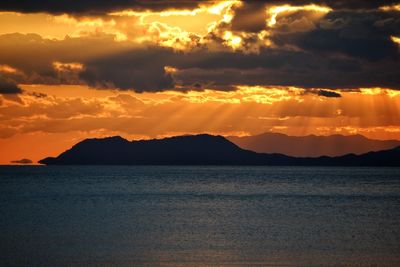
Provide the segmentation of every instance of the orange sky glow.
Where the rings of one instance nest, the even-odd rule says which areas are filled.
[[[242,1],[212,1],[191,9],[145,10],[115,10],[99,15],[54,14],[43,12],[36,13],[0,12],[0,55],[0,78],[9,83],[15,83],[20,93],[2,93],[0,84],[0,164],[8,164],[13,160],[28,158],[35,162],[47,156],[55,156],[85,138],[120,135],[128,139],[146,139],[186,134],[207,133],[227,136],[234,135],[252,135],[267,132],[276,132],[292,135],[325,135],[340,134],[347,135],[360,134],[373,139],[400,139],[400,90],[389,84],[348,87],[345,79],[342,86],[310,86],[296,82],[292,85],[273,80],[270,84],[263,79],[265,65],[238,69],[229,66],[206,68],[202,65],[190,66],[182,60],[177,63],[162,66],[161,81],[150,85],[140,83],[132,85],[124,81],[119,85],[114,80],[85,82],[95,76],[81,74],[100,62],[99,57],[108,59],[116,54],[153,47],[173,50],[174,55],[196,55],[205,50],[215,53],[255,57],[267,49],[279,49],[292,53],[303,52],[306,48],[285,43],[288,33],[308,33],[319,27],[332,27],[333,21],[325,18],[334,8],[321,5],[292,6],[287,4],[265,6],[260,15],[263,19],[263,28],[250,31],[242,29],[243,25],[234,26],[237,12],[245,7]],[[394,34],[386,38],[390,45],[400,45],[400,36]],[[346,60],[346,67],[356,61],[348,56],[335,51],[338,59]],[[39,50],[40,45],[47,45],[52,48],[30,55],[30,48]],[[382,13],[399,12],[396,7],[380,7]],[[172,86],[161,87],[167,78],[174,81]],[[151,75],[160,71],[149,65]],[[119,79],[122,74],[112,72],[112,78]],[[150,80],[146,72],[137,76]],[[244,81],[234,79],[242,74]],[[302,75],[300,70],[292,75]],[[227,84],[226,80],[232,80],[233,84]],[[248,60],[244,64],[254,64]],[[336,68],[333,62],[329,67]],[[140,60],[140,54],[134,58]],[[131,75],[128,70],[124,75]]]

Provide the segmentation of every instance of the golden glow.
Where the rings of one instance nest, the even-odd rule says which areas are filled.
[[[156,15],[165,17],[170,16],[195,16],[198,12],[202,11],[200,9],[196,9],[194,10],[173,10],[158,12],[145,11],[145,12],[129,10],[126,10],[114,12],[109,13],[108,15],[113,16],[122,16],[120,17],[132,16],[144,18],[148,16]]]
[[[360,92],[365,95],[387,95],[390,97],[395,97],[400,96],[400,91],[396,90],[392,90],[383,88],[360,88]]]
[[[237,94],[241,95],[244,102],[252,102],[264,104],[271,104],[277,102],[289,100],[293,100],[301,102],[302,101],[299,96],[304,93],[304,89],[297,88],[293,87],[274,87],[252,86],[238,86]]]
[[[381,95],[385,93],[384,89],[380,88],[360,88],[361,93],[365,95]]]
[[[177,50],[184,50],[189,49],[197,45],[196,41],[200,38],[199,36],[189,32],[183,31],[178,27],[171,27],[166,24],[158,22],[154,22],[149,25],[148,32],[151,36],[146,39],[136,39],[143,41],[150,41],[158,43],[158,45],[173,48]]]
[[[138,24],[147,33],[139,36],[130,36],[130,34],[125,34],[125,38],[116,38],[122,40],[129,40],[139,42],[151,42],[156,43],[161,46],[171,47],[177,50],[186,50],[194,48],[205,43],[204,37],[216,27],[219,22],[223,21],[227,23],[233,18],[232,7],[240,5],[241,1],[216,1],[209,4],[203,5],[193,10],[169,10],[158,12],[153,12],[147,11],[141,12],[130,10],[124,10],[107,14],[113,18],[125,21],[129,16],[138,20]],[[231,46],[238,47],[240,42],[239,37],[226,42],[227,46]],[[119,30],[120,34],[129,29],[124,29],[123,31]],[[196,15],[196,19],[188,18]],[[118,21],[115,28],[118,28]]]
[[[151,41],[163,46],[171,47],[178,50],[185,50],[197,47],[200,44],[205,44],[207,41],[203,38],[215,29],[220,22],[229,23],[233,17],[232,7],[241,5],[241,1],[221,1],[210,5],[203,5],[196,9],[192,10],[177,10],[157,12],[145,12],[125,11],[114,13],[110,15],[123,16],[135,16],[139,18],[140,24],[148,29],[148,32],[153,33],[153,37]],[[225,44],[229,47],[236,48],[240,46],[241,40],[240,36],[233,36],[231,39],[228,32],[225,39]],[[196,20],[186,18],[186,16],[196,16]],[[141,38],[140,41],[149,41],[150,39]]]
[[[397,44],[400,45],[400,37],[391,36],[391,40]]]
[[[177,72],[177,69],[173,67],[169,66],[165,66],[164,69],[165,72],[168,73],[173,73]]]
[[[208,25],[220,20],[222,15],[222,20],[228,22],[232,16],[230,9],[234,6],[238,6],[242,3],[239,1],[216,1],[206,5],[201,5],[200,7],[193,10],[169,10],[157,12],[146,11],[142,12],[127,10],[109,13],[108,15],[114,17],[138,17],[141,25],[149,27],[154,23],[158,23],[166,25],[170,28],[178,27],[182,31],[187,31],[194,34],[207,34],[207,24]],[[191,17],[196,16],[196,20],[185,18],[189,16]]]
[[[341,91],[342,98],[330,98],[308,93],[306,89],[293,87],[238,86],[236,91],[219,91],[211,90],[183,92],[170,91],[157,93],[135,93],[128,91],[98,90],[82,86],[50,85],[20,85],[24,92],[20,97],[24,104],[8,101],[0,106],[2,117],[0,124],[0,163],[7,164],[11,160],[26,157],[35,161],[46,156],[60,153],[78,141],[88,137],[98,137],[114,135],[120,135],[130,139],[138,139],[194,133],[208,133],[226,135],[251,135],[271,131],[294,135],[362,134],[368,137],[378,139],[400,139],[400,94],[396,91],[383,88],[365,88],[352,92]],[[165,71],[171,73],[177,70],[166,65]],[[25,144],[35,144],[34,147]]]
[[[380,8],[381,10],[388,11],[400,11],[400,4],[397,5],[385,6],[384,6]]]
[[[234,0],[232,1],[220,1],[219,3],[208,8],[207,7],[207,12],[214,14],[218,14],[219,15],[224,13],[224,10],[231,8],[233,6],[241,6],[243,2]]]
[[[79,71],[84,69],[84,68],[83,64],[79,63],[64,63],[56,61],[57,62],[53,62],[53,67],[54,65],[55,70],[60,71]]]
[[[0,72],[14,74],[18,72],[18,70],[10,66],[6,65],[0,65]]]
[[[200,7],[193,10],[169,10],[158,12],[153,12],[149,11],[141,12],[130,10],[124,10],[116,12],[112,12],[107,15],[113,16],[131,16],[144,17],[156,15],[165,17],[172,16],[194,16],[198,14],[203,12],[207,12],[211,14],[220,15],[224,13],[226,9],[232,7],[232,6],[241,4],[241,1],[232,0],[234,1],[217,1],[210,5],[203,5]]]
[[[241,46],[242,38],[238,36],[233,35],[233,33],[229,31],[226,31],[224,34],[223,38],[225,42],[225,44],[235,49]]]
[[[293,6],[287,5],[275,6],[271,7],[266,11],[269,15],[269,21],[268,19],[267,24],[269,27],[273,27],[277,22],[277,17],[280,13],[289,12],[294,12],[303,10],[308,11],[314,11],[319,12],[323,14],[325,14],[331,11],[331,9],[327,7],[315,5],[316,4],[310,4],[312,5],[298,6]]]
[[[36,14],[25,14],[13,12],[0,12],[0,34],[10,34],[16,32],[26,34],[31,33],[35,33],[47,38],[55,38],[60,39],[64,38],[66,34],[74,30],[71,25],[61,24],[53,21],[53,16],[48,15],[40,13]]]
[[[76,38],[109,35],[113,36],[115,41],[122,42],[129,42],[136,45],[140,45],[150,43],[161,46],[170,47],[176,50],[186,51],[206,46],[210,50],[240,50],[246,53],[257,53],[262,46],[273,46],[269,38],[271,31],[266,28],[256,33],[243,32],[230,30],[230,25],[234,16],[235,9],[244,4],[240,1],[211,1],[193,10],[166,10],[158,12],[126,10],[111,13],[102,16],[76,17],[69,15],[30,14],[10,13],[0,14],[0,34],[17,32],[26,33],[36,32],[42,36],[50,39],[54,38],[63,39],[67,36]],[[284,13],[296,12],[301,10],[314,11],[319,14],[313,14],[314,21],[331,10],[326,7],[315,5],[296,6],[285,5],[269,7],[266,11],[268,18],[265,24],[271,27],[277,23],[278,15]],[[209,36],[216,36],[223,41],[219,44]]]
[[[100,18],[89,18],[85,17],[78,19],[65,14],[63,15],[59,15],[52,18],[56,23],[63,23],[73,25],[79,27],[100,27],[111,26],[115,26],[116,24],[115,20],[109,19],[111,20],[104,20]]]
[[[396,90],[386,90],[386,94],[390,96],[388,97],[392,97],[391,98],[400,96],[400,91]]]
[[[65,34],[71,37],[78,37],[94,35],[98,34],[100,32],[107,34],[111,34],[115,36],[115,41],[127,41],[128,39],[127,35],[121,31],[119,24],[123,24],[123,22],[118,22],[114,19],[98,17],[99,18],[85,17],[77,18],[65,14],[63,15],[54,16],[50,18],[54,24],[67,25],[73,29],[73,30]]]

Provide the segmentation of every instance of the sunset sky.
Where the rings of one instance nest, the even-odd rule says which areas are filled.
[[[176,135],[202,133],[225,135],[250,135],[268,132],[278,132],[290,135],[303,135],[360,134],[373,139],[400,139],[400,1],[333,0],[317,1],[308,0],[292,1],[240,1],[140,0],[22,1],[0,0],[0,164],[8,164],[13,160],[26,158],[36,161],[47,156],[55,156],[84,138],[120,135],[128,139],[144,139]]]

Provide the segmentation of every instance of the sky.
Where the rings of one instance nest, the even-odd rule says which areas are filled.
[[[0,165],[27,158],[35,162],[47,156],[55,156],[83,139],[117,135],[133,140],[202,133],[243,136],[271,132],[300,136],[305,135],[359,134],[376,140],[400,139],[400,1],[333,0],[259,1],[124,0],[36,1],[32,0],[16,1],[0,1]]]

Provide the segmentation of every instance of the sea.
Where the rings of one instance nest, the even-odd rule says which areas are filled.
[[[279,266],[320,266],[395,267],[400,266],[400,168],[330,167],[165,166],[0,166],[0,266]]]

